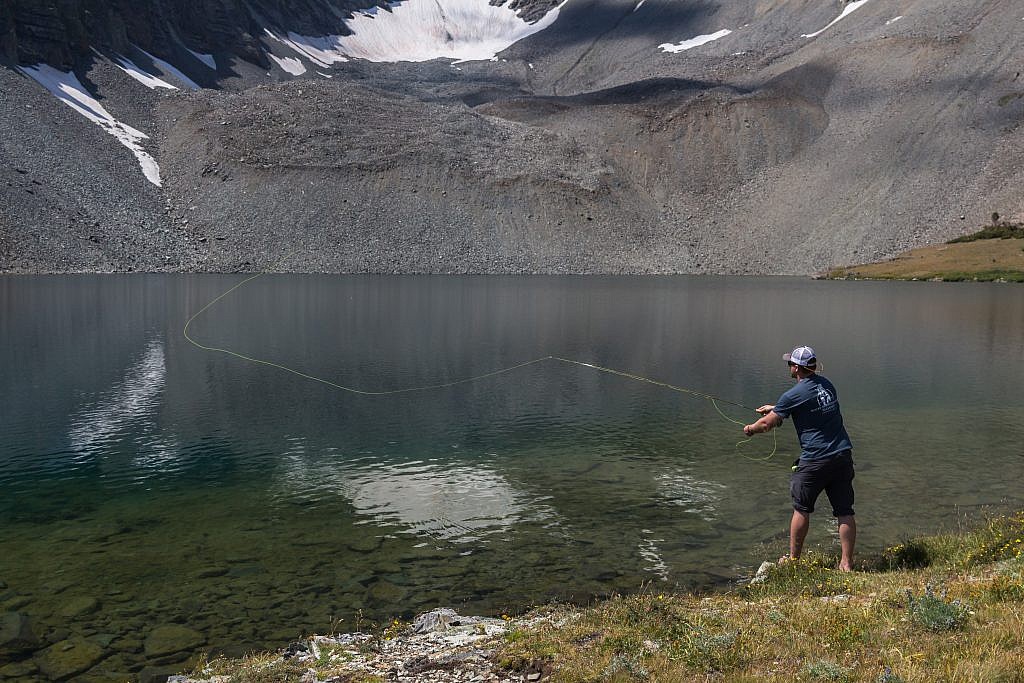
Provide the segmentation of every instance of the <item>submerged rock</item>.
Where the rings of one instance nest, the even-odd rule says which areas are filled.
[[[401,603],[407,595],[406,591],[398,586],[386,580],[380,580],[375,583],[369,588],[368,593],[369,597],[376,602],[388,605],[395,605]]]
[[[378,536],[364,535],[351,540],[347,543],[347,547],[352,551],[366,554],[373,552],[380,548],[383,543],[383,539]]]
[[[9,664],[0,668],[0,680],[18,680],[29,676],[37,672],[38,668],[32,660],[22,661]]]
[[[152,658],[194,649],[205,642],[203,635],[192,629],[178,625],[172,624],[155,627],[150,633],[145,642],[144,649],[146,656]]]
[[[102,647],[97,643],[78,637],[73,637],[50,646],[36,656],[36,663],[42,673],[52,680],[61,680],[85,671],[103,659],[104,653]]]
[[[229,569],[224,567],[210,567],[201,570],[196,573],[196,578],[200,579],[220,577],[226,575],[229,571]]]
[[[6,611],[15,612],[27,606],[33,602],[33,598],[25,595],[19,595],[12,598],[3,604],[3,607]]]
[[[0,615],[0,656],[10,655],[32,651],[39,648],[42,644],[31,621],[26,615],[16,612],[9,612]]]
[[[59,611],[59,615],[66,618],[72,618],[92,613],[98,610],[100,605],[96,598],[87,596],[81,596],[70,599],[63,605]]]

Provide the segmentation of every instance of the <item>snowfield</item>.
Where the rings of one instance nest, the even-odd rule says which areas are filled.
[[[521,19],[515,11],[505,6],[494,6],[483,0],[404,0],[390,4],[386,10],[375,7],[359,12],[345,23],[353,35],[313,37],[289,33],[283,37],[267,30],[268,35],[291,48],[317,65],[325,67],[354,58],[377,62],[419,62],[442,58],[464,61],[488,60],[518,41],[545,29],[556,20],[563,3],[532,24]]]

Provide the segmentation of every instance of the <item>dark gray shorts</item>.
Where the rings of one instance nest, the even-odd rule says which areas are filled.
[[[833,513],[836,517],[854,515],[854,492],[852,484],[855,475],[851,451],[847,450],[833,456],[819,460],[800,460],[796,469],[791,478],[791,493],[794,509],[808,514],[813,512],[815,503],[821,492],[825,492],[831,504]]]

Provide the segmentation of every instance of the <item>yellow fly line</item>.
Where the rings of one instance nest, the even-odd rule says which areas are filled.
[[[504,374],[535,364],[551,361],[591,368],[598,371],[649,384],[709,401],[721,417],[730,422],[742,426],[743,422],[728,416],[720,409],[719,402],[756,412],[753,408],[737,402],[727,400],[713,395],[634,374],[586,362],[549,355],[537,358],[482,374],[448,382],[388,390],[369,391],[348,386],[269,360],[250,356],[230,349],[206,345],[193,338],[189,331],[191,324],[201,315],[220,301],[250,282],[263,276],[265,272],[248,277],[216,297],[192,315],[184,325],[183,334],[188,342],[202,350],[226,354],[247,362],[275,368],[285,372],[347,392],[365,396],[387,396],[447,388],[469,383]],[[768,455],[755,458],[739,453],[742,457],[757,461],[765,461],[771,459],[777,451],[777,435],[773,429],[773,448]],[[736,448],[752,439],[748,438],[737,442]]]

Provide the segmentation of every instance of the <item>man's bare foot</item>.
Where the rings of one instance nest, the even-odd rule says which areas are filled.
[[[851,564],[841,562],[838,567],[838,570],[842,572],[849,572],[853,571]]]
[[[782,556],[778,559],[778,564],[781,565],[794,560],[794,558],[787,554]]]

